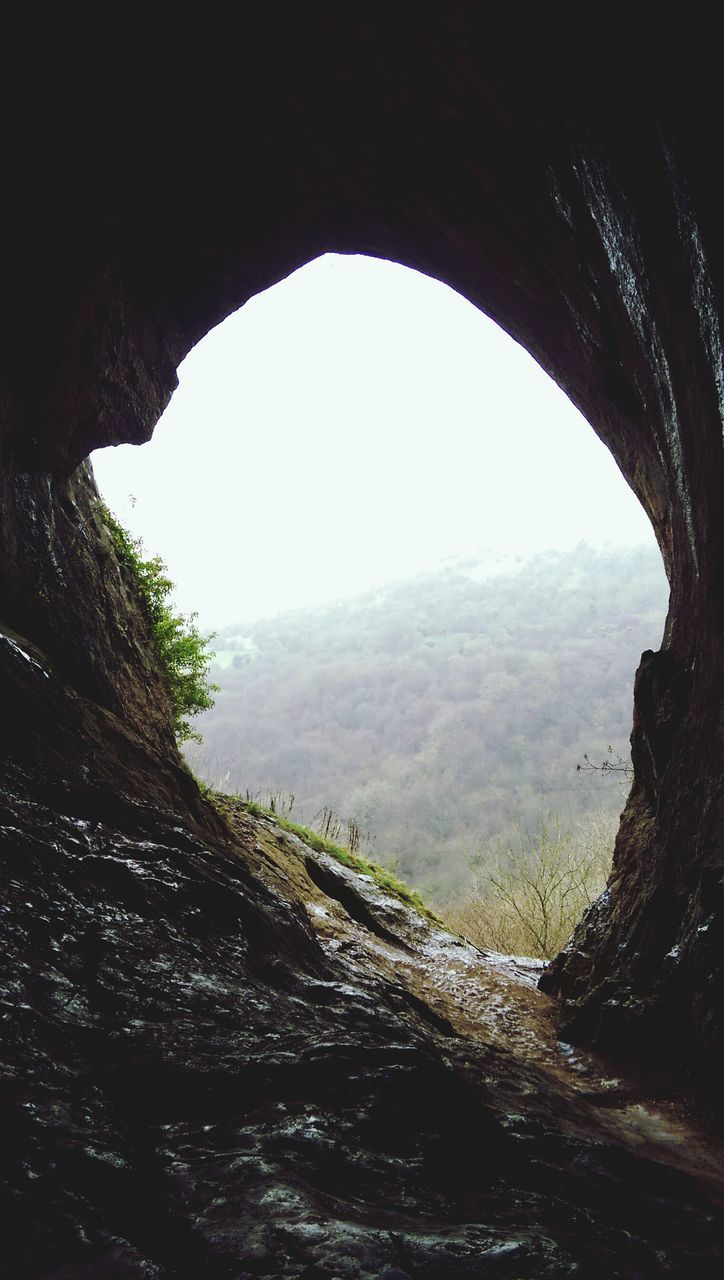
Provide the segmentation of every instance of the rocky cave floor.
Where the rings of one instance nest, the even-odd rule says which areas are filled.
[[[266,818],[238,811],[225,838],[206,843],[166,811],[108,797],[77,780],[49,793],[18,771],[0,794],[0,834],[7,864],[2,923],[6,976],[2,996],[3,1245],[0,1272],[4,1280],[57,1280],[287,1277],[302,1280],[597,1277],[720,1276],[724,1271],[724,1143],[684,1104],[557,1040],[552,1001],[536,989],[537,963],[487,954],[436,927],[410,908]]]

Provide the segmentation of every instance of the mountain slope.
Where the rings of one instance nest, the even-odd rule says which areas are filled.
[[[519,821],[534,822],[542,802],[564,815],[622,808],[620,779],[576,772],[585,752],[600,758],[609,744],[625,756],[630,729],[633,675],[642,651],[659,643],[668,590],[658,553],[652,549],[596,551],[582,545],[569,554],[546,553],[491,578],[472,560],[324,610],[294,613],[252,625],[224,628],[217,640],[219,694],[216,707],[199,721],[206,745],[192,757],[197,772],[239,791],[283,790],[295,795],[295,812],[309,822],[326,804],[356,819],[377,850],[398,861],[400,873],[442,902],[467,877],[466,858],[486,841],[508,835]]]

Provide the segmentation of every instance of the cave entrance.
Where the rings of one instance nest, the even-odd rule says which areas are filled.
[[[201,627],[216,630],[218,705],[199,722],[206,745],[191,750],[192,765],[205,779],[243,793],[273,794],[306,822],[329,810],[354,820],[361,837],[440,906],[459,895],[496,840],[516,849],[545,828],[548,847],[593,811],[606,840],[623,801],[615,779],[580,778],[575,768],[585,755],[626,754],[633,673],[642,649],[659,643],[668,593],[649,521],[609,454],[567,398],[524,349],[449,286],[395,263],[356,256],[324,255],[247,303],[199,342],[180,368],[180,385],[149,444],[105,450],[93,459],[101,490],[123,522],[168,563],[183,611],[199,610]]]

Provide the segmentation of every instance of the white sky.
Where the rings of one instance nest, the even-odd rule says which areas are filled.
[[[113,512],[168,564],[182,611],[197,610],[202,628],[241,622],[354,594],[435,567],[445,558],[478,552],[526,555],[550,548],[568,549],[583,540],[595,545],[654,542],[649,522],[610,456],[587,423],[531,357],[479,311],[445,285],[392,262],[327,254],[253,299],[200,342],[179,368],[180,385],[148,445],[107,448],[92,456],[98,484]]]

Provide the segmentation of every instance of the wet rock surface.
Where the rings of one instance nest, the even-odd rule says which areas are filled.
[[[4,864],[1,1106],[6,1178],[3,1189],[3,1277],[54,1280],[219,1277],[392,1278],[719,1275],[724,1264],[724,1147],[666,1098],[652,1099],[638,1085],[557,1041],[551,1002],[536,989],[540,964],[481,953],[268,819],[234,809],[229,827],[210,809],[204,837],[166,810],[125,799],[94,776],[48,790],[17,767],[5,774],[0,795],[0,839]],[[48,684],[50,679],[28,664],[28,679]]]
[[[0,809],[2,980],[3,1277],[39,1280],[283,1276],[320,1280],[336,1277],[717,1276],[722,1272],[720,1147],[685,1110],[557,1041],[547,996],[533,989],[530,967],[484,956],[443,935],[264,822],[240,818],[232,835],[179,762],[147,621],[103,531],[85,458],[94,446],[147,439],[176,382],[176,365],[206,331],[252,295],[325,250],[383,255],[441,278],[491,315],[533,354],[585,413],[651,516],[672,587],[662,651],[644,655],[634,695],[634,786],[622,820],[611,885],[542,982],[562,1001],[565,1038],[692,1072],[718,1097],[724,1060],[723,875],[724,380],[720,333],[724,277],[717,13],[479,3],[330,5],[214,6],[207,12],[119,9],[14,13],[6,23],[0,334]]]
[[[147,751],[172,758],[173,747],[137,610],[117,572],[103,562],[103,539],[90,514],[89,478],[74,470],[97,445],[146,440],[175,386],[177,364],[206,331],[253,295],[325,250],[382,255],[440,278],[487,312],[531,352],[573,399],[609,448],[651,518],[671,582],[671,606],[661,653],[647,656],[639,675],[633,745],[636,781],[619,840],[610,892],[545,981],[563,1004],[568,1036],[612,1050],[680,1057],[716,1090],[724,1064],[722,1001],[724,742],[720,712],[724,603],[724,366],[721,349],[724,197],[718,175],[720,103],[716,13],[513,3],[392,4],[273,6],[252,0],[238,11],[213,4],[208,19],[160,8],[143,14],[142,32],[127,7],[105,6],[102,30],[88,14],[50,13],[42,29],[19,10],[7,26],[5,188],[2,208],[3,294],[0,310],[0,623],[50,657],[62,682],[104,710],[85,719],[94,750],[143,802],[173,804],[184,779],[148,765]],[[133,730],[135,746],[103,743],[108,713]],[[187,787],[180,807],[196,804]]]

